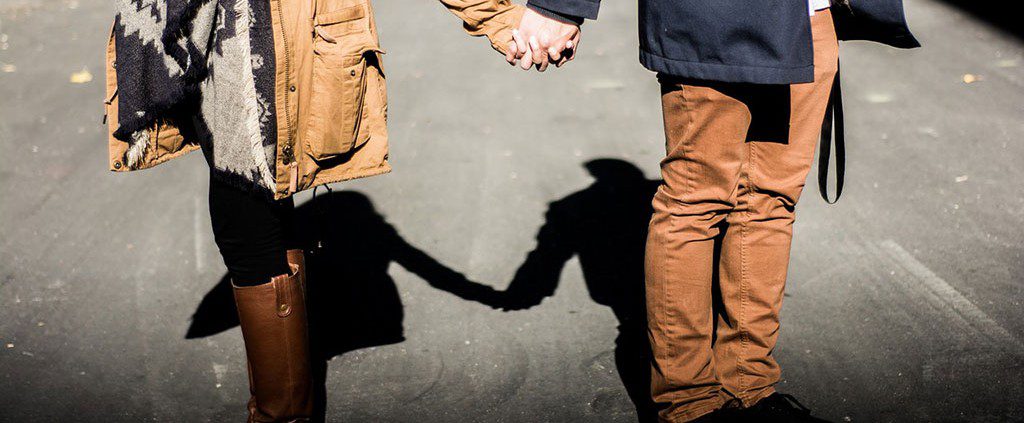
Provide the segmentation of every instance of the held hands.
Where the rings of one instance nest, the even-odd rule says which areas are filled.
[[[580,28],[576,25],[562,22],[542,15],[528,8],[524,13],[518,28],[513,30],[513,40],[508,43],[506,55],[506,60],[511,65],[515,65],[518,59],[520,68],[528,71],[533,65],[541,72],[545,71],[550,63],[558,67],[573,59],[581,36]]]

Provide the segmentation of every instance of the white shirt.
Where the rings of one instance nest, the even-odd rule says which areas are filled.
[[[830,0],[808,0],[809,11],[809,15],[813,16],[816,10],[822,10],[830,7]]]

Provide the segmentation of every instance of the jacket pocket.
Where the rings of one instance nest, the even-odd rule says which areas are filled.
[[[364,104],[367,91],[367,66],[378,66],[379,60],[377,54],[382,52],[368,22],[367,11],[364,5],[358,5],[319,15],[314,22],[313,58],[309,122],[306,135],[306,148],[314,160],[325,160],[347,153],[368,139],[368,131],[361,130]]]

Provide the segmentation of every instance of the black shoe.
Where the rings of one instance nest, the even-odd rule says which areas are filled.
[[[731,423],[735,421],[732,417],[734,412],[730,409],[717,409],[709,413],[701,416],[696,419],[691,421],[691,423]]]
[[[798,423],[827,422],[811,416],[811,411],[798,402],[793,396],[786,394],[774,393],[748,408],[735,410],[730,413],[731,421],[742,422],[787,423]]]

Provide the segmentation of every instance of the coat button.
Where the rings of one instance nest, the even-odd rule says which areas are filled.
[[[122,165],[120,161],[115,161],[113,164],[114,169],[117,170],[121,169]]]
[[[288,313],[290,309],[290,306],[287,304],[280,304],[279,308],[279,312],[283,314],[286,313]]]
[[[356,75],[356,71],[353,69],[354,70],[350,70],[350,75],[354,77]]]
[[[292,85],[289,87],[289,91],[294,92],[296,91],[296,86],[294,85]]]
[[[116,60],[111,62],[111,66],[114,70],[115,69],[117,68],[117,64]]]

